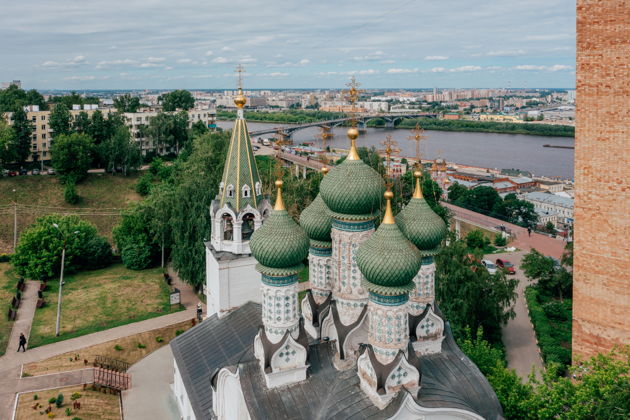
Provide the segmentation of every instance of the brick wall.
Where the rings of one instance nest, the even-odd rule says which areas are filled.
[[[576,182],[575,213],[574,297],[573,316],[573,356],[587,356],[607,351],[619,343],[630,344],[630,0],[577,0],[577,66],[575,178]]]

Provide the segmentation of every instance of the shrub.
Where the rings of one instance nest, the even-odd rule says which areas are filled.
[[[490,240],[485,236],[481,230],[476,229],[469,232],[466,237],[465,240],[468,248],[473,249],[484,249],[490,244]]]
[[[160,343],[164,341],[165,340],[161,337],[159,336],[157,337],[156,338],[156,342]]]
[[[81,418],[77,417],[73,417],[72,420],[83,420]]]
[[[507,239],[500,234],[496,234],[494,238],[494,244],[499,247],[502,247],[507,245]]]
[[[137,346],[137,348],[142,349],[146,348],[146,346],[144,344],[140,343],[138,343]]]
[[[78,392],[74,392],[71,396],[71,400],[73,400],[73,401],[80,398],[81,396],[82,395]]]
[[[55,417],[55,413],[51,412],[50,411],[47,415],[48,418],[52,418],[51,419]]]
[[[70,406],[69,408],[68,406],[65,410],[65,415],[69,417],[72,413]]]
[[[56,399],[55,403],[57,408],[59,408],[63,405],[64,397],[62,393],[59,393]]]
[[[117,345],[114,346],[114,349],[117,351],[122,351],[123,349],[123,347],[117,344]]]
[[[151,256],[151,248],[145,243],[139,242],[141,243],[129,243],[121,250],[121,257],[124,265],[128,268],[134,270],[142,270],[149,267],[152,261]]]
[[[69,204],[70,204],[74,205],[79,203],[80,199],[80,198],[76,191],[76,187],[74,183],[69,182],[65,185],[64,192],[64,200]]]
[[[84,269],[92,270],[106,267],[110,265],[113,258],[111,245],[107,241],[105,238],[98,236],[93,236],[87,240],[82,249],[80,254],[77,259],[77,263]]]
[[[38,400],[39,396],[38,398],[38,394],[34,394],[33,399],[34,400]]]
[[[182,334],[183,332],[184,334],[184,330],[176,330],[175,335],[178,336]]]
[[[56,397],[52,397],[48,399],[49,404],[57,403],[56,402],[57,398]]]
[[[542,306],[545,314],[550,319],[558,321],[565,321],[568,319],[567,315],[566,310],[563,304],[557,301],[553,301],[546,303]]]
[[[4,253],[0,253],[0,262],[10,262],[11,256],[10,254]]]
[[[142,196],[144,196],[148,195],[151,189],[152,183],[152,175],[149,173],[145,173],[139,180],[136,185],[136,192]]]

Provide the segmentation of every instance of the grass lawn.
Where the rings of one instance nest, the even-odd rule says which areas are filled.
[[[99,355],[113,358],[133,364],[159,348],[169,343],[177,334],[189,329],[192,325],[190,321],[181,323],[121,338],[56,356],[37,362],[24,365],[23,372],[31,376],[81,369],[85,367],[84,360],[88,361],[90,367],[94,361],[95,356]]]
[[[96,420],[117,420],[121,419],[120,410],[120,399],[118,395],[113,395],[95,391],[88,387],[85,391],[82,386],[74,386],[72,387],[60,388],[21,394],[18,401],[17,409],[16,420],[28,420],[33,419],[40,420],[49,418],[43,411],[49,406],[48,399],[56,397],[61,393],[64,396],[63,405],[58,409],[55,404],[51,404],[54,418],[63,419],[70,419],[77,417],[83,420],[95,419]],[[70,398],[75,392],[81,395],[75,400],[81,403],[81,408],[76,410],[72,408],[74,401]],[[70,416],[65,415],[67,407],[71,410]],[[33,399],[36,394],[38,399]]]
[[[48,289],[45,293],[46,305],[36,311],[32,326],[28,346],[34,347],[158,316],[170,313],[169,294],[170,290],[163,280],[162,269],[158,268],[139,271],[133,271],[126,268],[121,264],[116,264],[104,269],[77,273],[69,276],[64,279],[61,325],[60,337],[55,337],[55,329],[58,287],[58,281],[52,280],[48,281]],[[172,311],[180,310],[180,307],[174,307]]]
[[[13,321],[8,321],[7,315],[11,302],[13,296],[15,296],[17,279],[13,272],[11,265],[8,263],[0,263],[0,306],[1,310],[0,317],[0,356],[4,354],[10,337]]]
[[[26,227],[33,223],[36,218],[53,212],[60,212],[66,209],[74,209],[88,211],[85,209],[124,209],[131,203],[142,200],[134,189],[140,174],[135,174],[125,177],[106,174],[90,174],[87,179],[77,185],[77,192],[81,199],[80,203],[76,205],[67,204],[64,200],[63,189],[58,176],[41,175],[37,176],[0,177],[0,205],[11,205],[16,199],[18,204],[33,206],[47,207],[49,209],[30,209],[27,213],[24,209],[18,213],[18,231],[22,231]],[[0,252],[8,252],[12,250],[13,236],[13,211],[0,215]],[[110,239],[112,227],[119,222],[120,216],[97,216],[83,215],[82,218],[95,224],[100,234]]]

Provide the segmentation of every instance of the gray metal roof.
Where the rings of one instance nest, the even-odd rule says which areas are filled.
[[[403,392],[383,410],[379,410],[360,388],[356,369],[338,372],[332,362],[335,352],[333,342],[312,343],[309,347],[309,373],[307,381],[277,389],[267,389],[259,364],[253,356],[253,339],[260,321],[260,305],[249,303],[219,321],[215,315],[170,342],[195,414],[199,420],[211,418],[212,402],[210,378],[216,369],[236,365],[240,368],[241,387],[252,419],[348,419],[389,418],[396,413],[404,399]],[[502,419],[502,411],[499,401],[486,379],[477,367],[459,350],[448,327],[442,353],[421,357],[422,367],[422,382],[418,400],[422,406],[431,408],[444,407],[462,409],[476,413],[487,419]]]

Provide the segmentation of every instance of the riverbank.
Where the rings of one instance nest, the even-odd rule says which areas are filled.
[[[574,137],[576,129],[572,126],[529,123],[509,123],[485,121],[463,120],[448,120],[429,118],[407,118],[397,121],[395,128],[400,129],[413,129],[418,123],[424,130],[467,132],[477,132],[532,135],[555,137]],[[245,118],[250,122],[289,124],[301,124],[347,117],[347,114],[317,111],[293,110],[289,111],[269,112],[245,111]],[[217,120],[233,120],[236,116],[236,112],[221,110],[217,112]],[[386,121],[378,118],[368,122],[367,126],[373,128],[386,128]]]

